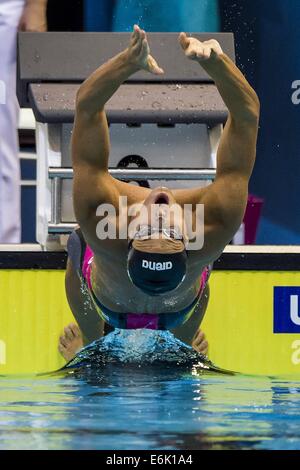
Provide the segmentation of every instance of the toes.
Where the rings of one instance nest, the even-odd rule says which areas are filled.
[[[205,335],[202,330],[198,330],[195,335],[193,339],[193,342],[198,343],[199,343],[205,339]]]
[[[66,352],[66,348],[60,343],[59,342],[58,349],[61,354],[64,354]]]
[[[81,333],[79,328],[77,324],[72,323],[72,324],[69,325],[69,327],[72,331],[73,334],[76,338],[81,337]]]
[[[201,330],[198,331],[197,339],[199,342],[204,340],[205,339],[205,335],[203,331]]]
[[[71,330],[70,325],[68,325],[68,326],[64,328],[65,336],[65,337],[68,341],[72,341],[74,339],[74,335],[72,329]]]
[[[194,337],[192,344],[193,348],[197,351],[201,353],[206,355],[208,351],[208,342],[204,333],[202,330],[198,330]]]
[[[65,348],[67,348],[68,345],[68,341],[67,341],[65,336],[63,335],[61,335],[59,339],[59,344],[63,346]]]
[[[205,339],[205,341],[203,341],[199,347],[199,352],[204,353],[202,354],[207,354],[208,350],[208,343]]]

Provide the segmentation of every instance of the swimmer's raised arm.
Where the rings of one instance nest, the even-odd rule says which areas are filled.
[[[72,161],[74,173],[73,192],[74,207],[77,220],[81,222],[89,218],[101,202],[107,200],[107,188],[112,188],[108,167],[110,144],[109,133],[106,115],[104,108],[105,104],[117,90],[123,82],[136,72],[143,69],[155,74],[163,74],[162,70],[151,55],[145,31],[135,25],[128,48],[101,66],[81,85],[77,94],[74,126],[72,137]]]
[[[151,55],[145,31],[141,30],[137,25],[135,25],[128,48],[101,66],[86,79],[77,92],[74,128],[72,142],[72,158],[74,171],[79,164],[80,167],[89,165],[95,169],[108,170],[108,165],[109,149],[110,145],[108,127],[106,117],[104,110],[104,105],[111,97],[125,80],[138,71],[143,69],[151,73],[158,74],[164,73]]]
[[[229,111],[229,116],[219,146],[217,157],[217,173],[215,181],[202,192],[201,200],[208,209],[205,225],[211,225],[210,233],[216,234],[216,241],[211,238],[212,246],[212,251],[218,246],[229,242],[242,222],[247,202],[248,190],[248,183],[255,163],[260,107],[259,100],[256,93],[241,72],[227,55],[223,53],[221,46],[216,40],[201,42],[194,38],[189,37],[184,33],[180,33],[179,40],[186,56],[190,59],[198,61],[214,81]],[[220,228],[219,232],[216,228]]]
[[[179,41],[187,57],[200,63],[214,81],[220,94],[229,110],[229,124],[240,127],[246,125],[252,137],[257,133],[259,114],[259,100],[256,93],[241,72],[229,57],[223,53],[221,46],[216,40],[201,42],[194,38],[187,37],[185,33],[181,33],[179,37]],[[246,153],[228,152],[219,154],[218,164],[217,169],[219,174],[226,171],[238,170],[250,178],[253,169],[255,158],[256,139],[250,139],[250,145],[251,149]],[[243,135],[243,144],[246,144]]]
[[[141,29],[135,24],[128,48],[98,68],[80,87],[77,96],[77,106],[81,109],[88,113],[95,113],[103,109],[104,105],[113,95],[124,81],[128,79],[133,74],[142,69],[154,74],[163,74],[164,72],[158,65],[154,58],[150,54],[150,50],[145,31]]]

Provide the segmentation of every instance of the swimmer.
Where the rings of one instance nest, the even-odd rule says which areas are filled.
[[[214,182],[205,188],[174,190],[162,187],[153,190],[117,180],[109,174],[110,139],[104,105],[131,75],[141,70],[157,75],[164,74],[163,70],[151,55],[146,32],[135,25],[127,48],[95,71],[80,87],[77,93],[75,119],[72,140],[72,158],[74,174],[73,189],[74,210],[79,226],[70,236],[68,242],[68,258],[65,283],[68,302],[78,325],[72,324],[67,327],[59,342],[59,350],[68,362],[84,344],[88,344],[115,328],[142,328],[171,330],[178,338],[200,351],[207,352],[207,342],[200,326],[207,307],[209,295],[208,279],[214,262],[234,236],[242,222],[247,204],[248,185],[255,161],[260,107],[258,97],[243,75],[214,39],[202,42],[183,33],[179,34],[179,42],[186,58],[199,63],[214,81],[229,111],[229,116],[219,146],[217,157],[217,174]],[[189,231],[182,213],[170,210],[175,206],[183,208],[186,203],[192,205],[192,227],[197,226],[197,205],[204,204],[204,243],[198,250],[191,249]],[[96,210],[104,204],[116,209],[116,218],[111,218],[118,234],[124,225],[134,227],[125,237],[100,237],[98,228],[106,217]],[[127,196],[128,208],[140,203],[141,211],[133,215],[127,211],[124,218],[119,208],[120,196]],[[225,321],[220,310],[219,321]]]

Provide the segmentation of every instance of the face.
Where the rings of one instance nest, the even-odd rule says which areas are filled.
[[[164,187],[160,187],[153,190],[145,200],[143,203],[142,210],[135,222],[142,226],[151,226],[152,228],[167,229],[175,229],[181,233],[186,233],[184,221],[183,212],[176,200],[172,191]],[[161,233],[156,232],[152,234],[152,238],[167,238],[166,231],[162,231]]]

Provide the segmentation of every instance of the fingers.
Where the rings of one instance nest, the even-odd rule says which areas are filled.
[[[139,38],[139,35],[140,29],[138,25],[134,25],[134,28],[131,36],[130,45],[133,46],[136,44]]]
[[[135,46],[143,40],[146,36],[146,35],[145,31],[140,28],[139,27],[138,25],[134,25],[134,30],[131,36],[131,45],[132,47]]]
[[[223,51],[220,44],[217,40],[213,39],[206,41],[203,43],[206,44],[210,46],[211,50],[215,52],[218,56],[219,55],[223,54]]]
[[[212,49],[211,48],[210,46],[203,46],[196,54],[199,59],[206,60],[210,58]]]
[[[145,31],[139,29],[137,39],[134,45],[133,47],[132,45],[132,51],[135,56],[139,56],[142,52],[142,48],[145,48],[148,44]],[[145,40],[145,44],[144,42]]]
[[[139,60],[141,60],[146,59],[150,52],[150,49],[146,38],[145,37],[142,41],[142,43],[139,55]]]
[[[195,39],[193,38],[188,38],[186,34],[187,33],[182,32],[179,36],[179,42],[187,57],[191,59],[193,59],[197,58],[197,55],[198,49],[195,44]]]
[[[186,50],[188,47],[190,42],[186,34],[187,33],[181,32],[179,36],[179,42],[183,49]]]
[[[197,39],[192,37],[188,38],[186,33],[180,33],[179,37],[179,41],[184,51],[186,56],[190,59],[203,61],[207,60],[211,58],[212,53],[219,55],[223,53],[222,49],[220,45],[217,40],[213,39],[206,41],[202,42]]]
[[[130,49],[132,56],[141,66],[143,68],[154,74],[159,75],[164,74],[164,70],[158,66],[157,62],[153,58],[150,54],[150,49],[147,38],[146,32],[137,26],[139,25],[134,25],[134,29],[131,36]]]

